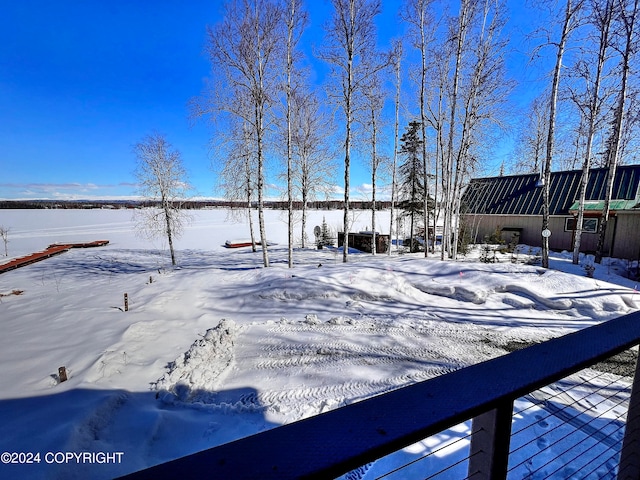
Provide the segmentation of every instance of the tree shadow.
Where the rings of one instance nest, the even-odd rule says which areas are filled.
[[[250,387],[214,392],[192,392],[196,398],[207,398],[209,402],[177,402],[169,404],[156,398],[156,392],[138,392],[76,388],[48,395],[0,400],[0,452],[30,453],[31,463],[0,463],[0,479],[45,479],[54,478],[77,479],[109,479],[143,469],[241,438],[277,426],[266,419],[256,390]],[[53,389],[63,389],[66,385],[58,384]]]

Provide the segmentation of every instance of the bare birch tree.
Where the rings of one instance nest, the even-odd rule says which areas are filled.
[[[435,233],[439,218],[443,216],[445,225],[449,224],[449,214],[445,212],[448,202],[444,201],[447,192],[445,180],[446,174],[445,168],[446,162],[446,128],[447,116],[448,84],[450,72],[450,62],[433,60],[431,64],[433,73],[431,87],[432,93],[428,109],[429,114],[427,119],[431,128],[434,132],[433,141],[435,148],[434,156],[435,160],[434,189],[434,196],[435,200],[433,220],[433,228]],[[444,58],[450,58],[450,42],[433,46],[431,58],[436,58],[436,49],[440,50]],[[450,252],[450,235],[443,235],[441,253],[441,260],[445,259],[445,253]],[[450,227],[446,230],[450,233]]]
[[[579,62],[576,66],[580,77],[584,78],[586,85],[586,94],[582,95],[572,92],[572,99],[579,109],[586,125],[586,142],[578,201],[579,205],[575,228],[572,262],[577,265],[579,261],[579,257],[583,224],[587,185],[591,168],[593,143],[598,125],[602,103],[601,92],[605,63],[610,45],[610,32],[614,15],[614,0],[591,0],[590,5],[591,14],[589,21],[596,31],[597,37],[597,51],[593,60]],[[592,66],[596,67],[592,73]]]
[[[367,141],[370,150],[369,155],[369,165],[371,176],[372,187],[371,196],[371,221],[372,237],[371,254],[376,255],[376,209],[377,193],[378,171],[383,161],[383,157],[380,152],[381,135],[382,125],[382,112],[384,105],[385,96],[382,84],[381,71],[379,70],[369,76],[368,86],[363,91],[364,108],[367,113],[365,122],[365,126]]]
[[[295,84],[294,73],[296,58],[296,48],[306,24],[306,13],[302,10],[302,0],[286,0],[284,20],[286,27],[286,53],[285,70],[286,76],[284,89],[286,97],[285,104],[286,140],[288,213],[288,267],[293,268],[294,219],[293,204],[294,200],[293,181],[294,177],[293,168],[293,117],[294,113],[293,109]]]
[[[485,149],[490,146],[492,131],[502,126],[501,118],[505,115],[502,109],[513,83],[506,78],[504,53],[507,42],[502,33],[505,22],[505,5],[498,0],[462,0],[458,17],[451,22],[448,40],[453,45],[451,86],[447,98],[449,108],[447,130],[447,139],[443,156],[442,175],[443,194],[445,205],[445,218],[443,246],[451,258],[456,259],[459,230],[456,224],[460,214],[462,191],[476,169]]]
[[[374,19],[380,12],[380,0],[332,0],[334,11],[326,32],[326,43],[319,57],[331,65],[333,80],[337,86],[337,93],[331,98],[341,109],[345,119],[344,146],[344,243],[343,262],[348,262],[349,215],[351,151],[353,144],[353,130],[355,118],[355,100],[365,87],[367,78],[372,72],[362,61],[375,53],[376,32]]]
[[[558,97],[563,58],[567,42],[571,33],[577,25],[576,18],[585,0],[566,0],[563,16],[563,20],[558,42],[554,44],[556,48],[556,58],[550,95],[549,108],[549,116],[545,163],[543,173],[543,215],[541,232],[548,232],[550,212],[550,183],[551,173],[554,151],[554,146]],[[549,268],[549,237],[546,235],[542,235],[542,264],[543,268]]]
[[[263,265],[268,268],[269,262],[264,216],[265,171],[267,136],[276,95],[278,74],[280,47],[280,30],[282,10],[273,0],[233,0],[226,4],[224,16],[220,23],[208,30],[208,52],[215,72],[224,76],[224,82],[219,82],[220,88],[210,109],[214,114],[225,113],[234,116],[240,116],[252,129],[251,138],[255,141],[256,175],[256,189],[258,209],[258,219],[261,241]],[[236,108],[238,104],[237,100],[240,96],[250,100],[251,108]]]
[[[604,247],[614,181],[621,148],[621,141],[624,128],[625,116],[625,106],[627,98],[629,77],[632,58],[636,50],[637,44],[635,22],[638,14],[639,0],[616,0],[619,10],[621,44],[618,48],[621,59],[620,64],[621,75],[619,91],[609,138],[607,142],[607,149],[606,153],[608,170],[607,183],[601,221],[598,230],[598,241],[595,256],[595,262],[601,263],[604,252]]]
[[[548,95],[546,92],[541,96],[534,98],[530,104],[528,112],[521,127],[521,132],[518,139],[517,157],[514,167],[515,172],[524,174],[535,173],[541,174],[544,161],[546,157],[545,152],[546,142],[548,127]]]
[[[5,256],[8,256],[8,244],[9,242],[8,237],[10,230],[8,227],[0,226],[0,237],[3,241],[4,245]]]
[[[395,75],[395,89],[394,112],[394,146],[391,167],[391,189],[390,212],[390,219],[389,232],[390,240],[387,254],[391,255],[391,248],[392,250],[396,198],[397,194],[397,162],[399,146],[399,134],[400,106],[402,71],[403,46],[401,41],[395,40],[393,47],[393,64]]]
[[[319,100],[313,92],[306,93],[298,91],[293,94],[293,108],[296,113],[293,117],[292,140],[293,154],[292,177],[292,186],[297,198],[301,199],[302,208],[301,235],[302,248],[306,248],[306,230],[308,203],[320,195],[327,197],[335,174],[335,166],[332,161],[332,154],[326,143],[327,138],[331,137],[333,127],[329,117],[321,108]]]
[[[252,252],[256,252],[256,239],[253,220],[253,205],[255,200],[256,184],[256,163],[255,154],[252,148],[256,142],[251,138],[252,130],[250,126],[240,118],[232,120],[232,126],[226,143],[226,159],[219,174],[219,184],[226,199],[239,202],[245,205],[245,212],[249,228]],[[234,211],[230,210],[232,216]]]
[[[460,11],[456,22],[451,22],[450,42],[454,44],[454,62],[452,83],[449,95],[449,117],[447,141],[446,149],[443,156],[442,175],[444,201],[445,205],[445,212],[443,234],[442,255],[446,251],[452,256],[452,252],[454,197],[454,173],[456,169],[454,163],[456,157],[454,153],[460,84],[463,68],[462,61],[468,34],[471,27],[471,23],[476,2],[472,0],[461,0]]]
[[[176,258],[174,248],[174,239],[181,235],[185,222],[190,218],[181,208],[181,204],[186,198],[186,194],[190,188],[179,152],[174,150],[163,135],[155,133],[146,137],[134,147],[137,163],[135,174],[138,181],[140,193],[144,198],[158,203],[159,208],[153,208],[143,209],[138,212],[138,226],[141,232],[150,238],[166,236],[170,252],[172,265],[176,266]]]

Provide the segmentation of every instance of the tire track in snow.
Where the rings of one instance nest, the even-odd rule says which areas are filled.
[[[273,333],[292,333],[311,332],[326,333],[330,332],[343,333],[371,333],[373,332],[402,337],[407,336],[417,337],[411,330],[411,328],[381,324],[378,318],[370,320],[366,318],[350,319],[353,323],[343,324],[345,323],[334,323],[330,320],[329,322],[316,324],[312,326],[306,323],[295,323],[280,325],[273,329]]]
[[[376,322],[360,324],[335,324],[330,322],[310,325],[306,323],[279,325],[275,325],[268,329],[267,335],[259,340],[264,356],[257,356],[251,367],[263,370],[277,370],[285,368],[328,367],[341,371],[352,366],[381,366],[388,365],[430,367],[439,364],[445,364],[449,367],[440,371],[449,371],[471,364],[479,353],[483,358],[491,358],[504,353],[495,343],[487,341],[487,330],[483,328],[458,328],[438,322],[427,326],[395,327],[378,324],[378,328],[372,328]],[[332,337],[342,337],[344,333],[359,334],[362,339],[362,343],[334,341]],[[283,340],[282,333],[295,333],[297,337],[302,334],[306,339],[304,343]]]
[[[203,405],[199,405],[200,408],[222,409],[226,411],[270,411],[290,415],[297,419],[305,416],[304,412],[311,410],[319,413],[328,408],[333,408],[360,400],[375,395],[384,393],[409,384],[414,383],[447,373],[456,369],[437,368],[423,370],[378,380],[366,381],[353,381],[317,386],[301,386],[289,389],[254,392],[241,396],[239,400],[232,404],[226,403]]]
[[[436,361],[452,365],[457,369],[465,365],[455,358],[446,355],[431,348],[417,347],[404,347],[400,346],[390,347],[381,346],[369,347],[346,343],[318,343],[318,344],[271,346],[264,350],[270,354],[278,354],[278,358],[270,357],[256,364],[257,369],[276,369],[306,366],[317,366],[343,364],[354,365],[391,365],[401,363],[408,365],[415,364],[422,364],[426,361]]]
[[[464,341],[466,337],[479,333],[486,333],[488,329],[471,324],[467,324],[462,327],[448,322],[439,315],[432,312],[423,312],[419,315],[411,314],[387,316],[383,315],[364,315],[358,318],[346,317],[333,317],[329,321],[313,323],[305,321],[299,322],[285,320],[278,324],[273,325],[269,330],[273,333],[332,333],[367,334],[376,333],[380,335],[411,338],[423,338],[431,336],[435,338],[450,337]],[[398,325],[400,321],[407,322]]]
[[[220,381],[218,369],[197,368],[198,379],[185,378],[185,371],[167,383],[168,378],[160,379],[156,388],[170,392],[163,400],[189,407],[232,414],[247,412],[268,412],[279,417],[281,422],[293,421],[404,386],[448,373],[473,363],[506,353],[498,346],[512,337],[483,326],[470,324],[458,325],[417,316],[385,318],[369,314],[355,319],[345,316],[321,322],[316,315],[309,315],[297,322],[283,318],[278,322],[256,322],[235,328],[234,342],[222,342],[233,347],[234,365],[225,367],[224,381]],[[266,380],[253,388],[245,388],[256,375]],[[198,389],[188,388],[181,393],[181,384],[185,382]]]
[[[487,330],[480,327],[462,328],[446,326],[436,321],[424,326],[393,326],[375,321],[331,322],[315,323],[315,317],[313,322],[291,323],[283,319],[280,323],[258,324],[244,327],[237,343],[242,351],[236,351],[237,375],[253,370],[273,371],[276,375],[268,376],[273,382],[265,382],[260,390],[253,391],[233,400],[219,401],[214,394],[198,407],[228,412],[257,411],[268,411],[285,417],[286,421],[291,421],[404,386],[451,372],[478,360],[479,355],[485,359],[505,352],[484,342]],[[343,341],[346,332],[357,341]],[[286,384],[292,380],[299,382],[291,387]],[[254,346],[244,342],[251,338]]]

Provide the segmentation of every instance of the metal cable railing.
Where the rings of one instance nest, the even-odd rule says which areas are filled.
[[[508,478],[562,479],[567,478],[615,478],[631,388],[629,379],[609,373],[587,370],[562,381],[534,392],[520,399],[521,406],[514,408],[511,435],[510,462],[507,473]],[[471,438],[470,426],[463,424],[456,430],[466,430],[466,434],[450,442],[438,443],[433,437],[405,450],[403,455],[395,454],[342,476],[343,480],[416,478],[425,479],[468,479],[469,446]],[[464,455],[445,455],[446,461],[438,459],[447,449],[464,450]],[[405,462],[400,460],[408,455],[406,451],[420,449],[420,445],[424,445],[423,451]],[[593,447],[598,446],[598,453],[594,456]],[[580,376],[585,378],[580,381],[575,380]]]

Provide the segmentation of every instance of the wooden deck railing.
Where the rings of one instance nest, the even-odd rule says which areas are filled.
[[[640,311],[444,375],[296,422],[127,475],[126,479],[226,479],[249,478],[262,479],[335,478],[352,470],[468,420],[472,418],[471,451],[468,461],[468,479],[497,479],[506,478],[514,400],[632,347],[640,343]],[[627,422],[617,478],[640,478],[640,392],[637,370],[627,416]]]

